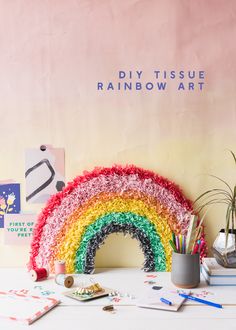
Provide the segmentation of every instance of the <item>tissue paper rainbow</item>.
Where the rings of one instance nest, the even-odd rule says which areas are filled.
[[[191,202],[184,197],[180,189],[170,181],[154,173],[132,165],[126,166],[116,166],[109,168],[96,168],[92,171],[79,176],[62,191],[51,197],[46,206],[38,217],[31,246],[31,254],[29,268],[50,266],[50,271],[54,272],[54,260],[62,259],[66,261],[67,273],[91,273],[94,269],[94,262],[96,251],[110,233],[119,232],[128,233],[139,241],[143,252],[145,261],[143,267],[145,271],[169,271],[171,267],[171,255],[172,251],[169,242],[173,231],[177,234],[186,234],[191,215],[193,211]],[[207,250],[205,245],[202,254]]]

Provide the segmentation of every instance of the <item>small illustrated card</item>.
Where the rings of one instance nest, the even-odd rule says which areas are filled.
[[[6,214],[5,217],[4,239],[4,244],[14,245],[20,245],[29,244],[31,240],[33,232],[34,225],[36,221],[37,216],[36,215],[26,214]]]
[[[10,321],[10,320],[15,322],[18,321],[28,325],[32,323],[56,306],[61,302],[54,298],[45,298],[38,296],[29,296],[22,293],[19,294],[15,293],[4,292],[0,292],[0,318],[6,319]]]
[[[179,297],[179,293],[184,293],[188,295],[190,292],[190,290],[181,290],[181,291],[174,289],[165,289],[163,288],[157,291],[153,290],[149,291],[146,296],[141,299],[137,304],[138,307],[154,309],[158,309],[170,311],[178,311],[178,310],[184,302],[185,300],[186,299],[180,296]]]
[[[18,183],[5,183],[1,184],[0,182],[0,228],[4,228],[4,216],[7,214],[15,214],[20,212],[20,184]]]
[[[55,148],[51,146],[43,145],[38,148],[31,149],[27,149],[25,153],[25,168],[26,190],[26,201],[29,203],[44,203],[48,200],[50,196],[62,190],[65,185],[65,169],[64,171],[65,163],[65,154],[63,148]]]

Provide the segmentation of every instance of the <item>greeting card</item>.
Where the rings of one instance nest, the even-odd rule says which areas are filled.
[[[20,245],[29,244],[30,243],[33,232],[33,230],[36,219],[37,216],[33,214],[6,214],[5,217],[4,238],[5,245],[6,244],[16,245]]]
[[[7,214],[15,214],[20,212],[20,184],[18,183],[8,183],[4,184],[0,184],[0,228],[4,228],[4,216]]]

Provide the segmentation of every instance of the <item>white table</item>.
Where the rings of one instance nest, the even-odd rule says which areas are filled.
[[[209,329],[213,330],[218,329],[236,329],[236,287],[219,287],[207,286],[203,280],[198,288],[191,291],[201,294],[203,291],[207,291],[208,295],[205,299],[213,300],[217,298],[219,303],[223,303],[223,310],[190,302],[188,302],[177,312],[171,312],[139,308],[135,306],[136,300],[142,296],[151,286],[155,285],[167,287],[173,287],[170,281],[170,273],[145,273],[141,270],[129,268],[111,269],[97,269],[93,275],[76,275],[75,280],[76,285],[82,283],[87,284],[91,278],[104,286],[120,291],[123,296],[118,303],[110,302],[108,297],[85,303],[78,302],[72,299],[64,297],[62,294],[66,289],[56,284],[52,275],[48,280],[40,282],[32,282],[25,269],[10,269],[0,268],[0,291],[15,290],[19,291],[23,289],[29,290],[29,294],[41,294],[46,291],[55,292],[50,295],[61,299],[62,303],[46,314],[30,326],[30,329],[51,329],[55,330],[68,329],[84,329],[88,330],[92,329],[131,330],[174,329],[172,330],[185,329]],[[0,330],[26,329],[28,326],[13,322],[0,319]],[[117,311],[114,314],[102,311],[102,307],[112,303]],[[151,281],[157,282],[154,284],[149,284],[144,282]],[[153,278],[148,277],[149,274],[157,276]],[[136,296],[132,299],[125,295]]]

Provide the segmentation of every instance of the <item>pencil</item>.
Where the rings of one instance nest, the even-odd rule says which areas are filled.
[[[186,239],[185,238],[187,237],[183,236],[182,239],[182,253],[185,254],[186,252]]]
[[[176,233],[172,232],[172,240],[175,245],[176,240],[175,239],[175,234]]]
[[[177,234],[176,237],[176,246],[177,252],[181,252],[179,250],[179,238]]]
[[[179,238],[179,252],[182,253],[182,236],[180,233]]]
[[[169,242],[174,252],[178,252],[177,251],[176,247],[172,240],[169,240]]]

